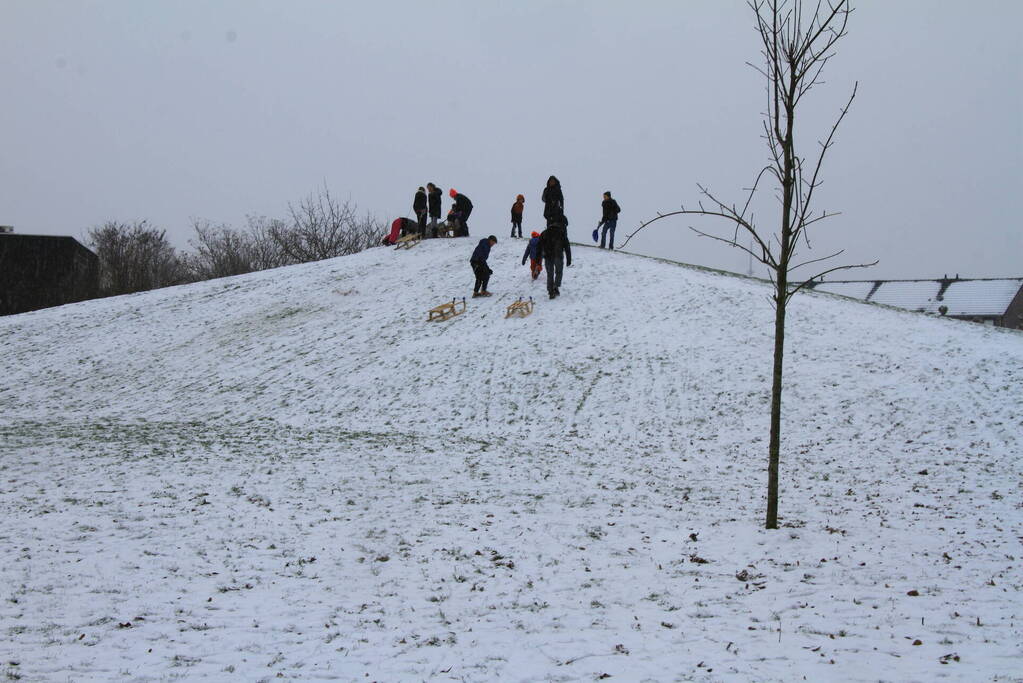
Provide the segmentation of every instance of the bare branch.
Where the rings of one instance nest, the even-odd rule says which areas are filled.
[[[836,132],[840,124],[847,114],[852,103],[856,95],[858,87],[857,81],[849,98],[832,127],[826,140],[821,145],[821,150],[814,168],[813,175],[805,198],[803,201],[803,209],[797,222],[798,230],[801,231],[808,224],[806,221],[806,213],[809,209],[814,191],[819,184],[818,179],[825,155],[831,145]]]
[[[788,292],[785,299],[788,299],[818,278],[831,273],[843,270],[871,267],[878,264],[880,260],[875,260],[874,262],[865,264],[844,265],[829,269],[816,274],[803,282]]]
[[[688,228],[698,235],[718,241],[723,242],[748,254],[759,262],[772,268],[774,267],[774,264],[762,256],[755,253],[746,247],[734,240],[730,240],[698,230],[690,225]]]
[[[791,272],[799,268],[815,263],[830,259],[836,257],[841,254],[844,253],[844,249],[836,252],[827,256],[822,257],[806,261],[794,266],[790,266],[789,270]]]

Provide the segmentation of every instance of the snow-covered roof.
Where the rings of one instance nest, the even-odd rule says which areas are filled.
[[[1002,315],[1023,286],[1023,279],[1003,279],[1001,280],[978,280],[956,281],[950,284],[943,294],[941,304],[948,306],[948,315]]]
[[[814,287],[814,291],[823,291],[835,294],[859,299],[866,300],[868,296],[875,286],[875,282],[864,281],[860,282],[827,282],[819,284]]]
[[[1000,316],[1005,313],[1013,299],[1023,287],[1023,278],[1002,278],[998,279],[952,280],[833,281],[820,283],[814,286],[815,291],[822,291],[906,309],[938,314],[941,306],[947,306],[946,316]]]
[[[930,310],[932,304],[935,311],[938,304],[936,298],[940,290],[941,284],[937,281],[892,281],[890,282],[882,282],[870,297],[869,301],[916,311]]]

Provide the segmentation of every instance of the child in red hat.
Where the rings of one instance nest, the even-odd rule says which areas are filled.
[[[536,280],[542,271],[542,256],[539,245],[540,239],[540,234],[534,230],[531,234],[531,238],[528,243],[522,259],[522,265],[525,265],[526,258],[530,257],[530,267],[532,279]]]

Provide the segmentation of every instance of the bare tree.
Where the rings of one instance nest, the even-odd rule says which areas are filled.
[[[247,235],[226,225],[215,225],[205,220],[194,219],[193,226],[195,237],[189,241],[195,252],[187,257],[188,267],[197,281],[248,273],[254,271],[249,254],[249,241]]]
[[[195,251],[187,256],[186,261],[195,280],[204,280],[242,274],[271,268],[287,264],[287,259],[270,234],[270,230],[280,222],[260,217],[249,216],[247,230],[237,230],[225,224],[216,225],[204,220],[192,220],[195,237],[190,243]]]
[[[290,263],[301,263],[319,260],[356,253],[377,244],[385,227],[369,214],[360,218],[357,213],[357,207],[349,201],[338,202],[325,187],[316,193],[310,195],[296,205],[289,205],[290,222],[270,222],[267,226],[268,233]]]
[[[100,296],[108,296],[145,291],[186,282],[188,278],[181,259],[166,238],[165,231],[149,225],[144,219],[130,224],[113,221],[89,229],[87,240],[97,255],[99,263]]]
[[[256,271],[288,265],[288,258],[273,237],[274,230],[284,225],[283,221],[262,216],[247,216],[250,256]]]
[[[769,451],[766,528],[775,529],[778,523],[778,487],[786,307],[791,297],[815,279],[833,271],[871,266],[877,263],[833,266],[797,283],[791,275],[796,269],[834,259],[845,250],[796,263],[795,255],[800,242],[811,249],[807,229],[836,213],[811,211],[815,191],[821,184],[820,173],[825,156],[833,144],[835,134],[856,95],[856,85],[818,149],[807,157],[797,147],[794,134],[797,108],[807,93],[821,82],[822,71],[834,54],[835,46],[844,35],[852,9],[848,0],[820,0],[807,6],[802,0],[749,0],[761,44],[762,66],[749,64],[766,79],[767,105],[762,126],[771,161],[759,172],[741,208],[721,201],[705,187],[698,186],[704,198],[696,208],[663,213],[641,225],[625,242],[649,224],[669,216],[684,214],[722,218],[731,225],[731,235],[714,234],[691,228],[696,233],[740,249],[767,267],[774,287],[775,325]],[[750,205],[764,176],[774,179],[782,216],[776,233],[770,234],[756,224]]]

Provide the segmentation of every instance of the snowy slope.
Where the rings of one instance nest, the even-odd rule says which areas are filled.
[[[773,313],[766,284],[620,253],[578,248],[557,301],[519,263],[525,242],[503,239],[492,251],[492,299],[468,300],[468,313],[443,323],[425,323],[429,306],[471,293],[473,239],[429,241],[407,252],[378,248],[350,257],[0,319],[5,371],[0,381],[0,587],[0,667],[27,680],[291,679],[296,680],[593,680],[604,674],[629,680],[1020,680],[1023,670],[1020,540],[1023,535],[1023,335],[815,294],[800,295],[790,307],[780,508],[783,530],[762,531]],[[532,294],[537,310],[527,319],[503,319],[506,304]]]

